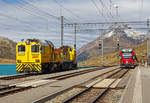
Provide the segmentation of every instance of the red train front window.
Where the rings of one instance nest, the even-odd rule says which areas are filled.
[[[132,54],[133,53],[123,53],[123,58],[126,59],[130,59]]]

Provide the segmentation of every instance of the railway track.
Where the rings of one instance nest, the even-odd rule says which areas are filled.
[[[70,91],[70,90],[75,88],[76,89],[76,87],[77,87],[77,89],[79,89],[80,90],[81,88],[78,88],[80,86],[76,85],[77,86],[72,87],[62,91],[59,92],[58,93],[42,98],[36,101],[34,101],[34,103],[41,103],[41,102],[45,102],[48,101],[48,103],[49,103],[49,100],[50,100],[56,97],[57,95],[59,99],[59,95],[63,94],[63,93],[66,93],[67,91]],[[85,83],[89,82],[89,81],[92,81],[100,77],[103,77],[104,75],[109,75],[109,76],[107,76],[108,79],[110,77],[113,76],[113,74],[111,74],[115,72],[115,73],[118,73],[119,71],[123,71],[120,68],[114,68],[113,70],[109,70],[110,71],[104,72],[104,73],[100,74],[90,79],[90,80],[84,82],[84,83],[81,83],[80,85],[84,84]],[[57,102],[57,101],[54,101]],[[50,102],[52,102],[50,101]],[[62,101],[60,103],[62,102]],[[92,88],[92,87],[91,87]],[[86,91],[86,90],[85,90]],[[82,93],[81,93],[82,94]],[[68,94],[67,94],[68,95]],[[57,100],[57,99],[56,99]],[[59,102],[58,103],[59,103]]]
[[[33,88],[31,87],[33,86],[21,87],[16,87],[16,85],[10,85],[12,86],[8,86],[0,87],[0,97],[6,96],[7,95],[12,94],[23,91],[29,89]],[[47,80],[51,79],[56,80],[61,80],[69,78],[80,75],[85,74],[91,72],[92,72],[103,69],[105,68],[96,68],[94,69],[87,70],[76,72],[70,73],[62,75],[52,77],[48,78],[44,78],[44,81],[46,79]],[[11,79],[7,77],[8,78],[3,79],[6,80],[11,80]],[[16,76],[15,79],[17,78]],[[20,79],[20,76],[19,77]]]
[[[87,88],[84,89],[76,94],[75,94],[72,96],[64,100],[62,103],[72,103],[76,102],[81,103],[85,102],[92,103],[96,103],[98,99],[99,101],[103,96],[105,94],[110,90],[110,86],[116,81],[117,81],[117,79],[121,78],[130,70],[121,70],[123,69],[119,70],[106,77],[105,79],[111,78],[115,78],[115,80],[109,84],[107,88],[103,89],[93,88],[93,86],[97,84],[98,83],[96,83],[92,85]]]
[[[44,79],[50,79],[61,80],[66,79],[72,77],[73,77],[84,74],[91,72],[93,72],[99,70],[105,69],[107,67],[97,67],[99,68],[92,69],[81,71],[79,71],[75,72],[62,75],[52,77],[46,78]]]
[[[104,95],[107,93],[109,92],[107,91],[109,91],[111,87],[110,86],[116,81],[118,80],[116,78],[109,86],[96,96],[90,103],[95,103],[99,101],[100,103],[100,100],[103,96]],[[121,78],[130,70],[127,70],[118,77]]]
[[[10,94],[12,94],[26,90],[32,88],[30,87],[19,88],[15,86],[2,86],[4,87],[0,87],[0,97],[6,96]]]
[[[60,80],[62,76],[62,80],[64,77],[64,80],[66,76],[67,78],[67,74],[69,77],[69,74],[71,78],[71,76],[75,76],[79,74],[79,76],[82,72],[82,74],[94,71],[102,69],[105,69],[107,67],[96,67],[98,68],[86,70],[77,72],[70,73],[62,75],[52,77],[48,78],[45,79],[53,79],[60,78]],[[37,73],[32,73],[30,74],[24,74],[14,75],[8,76],[0,77],[0,80],[11,80],[23,78],[34,76],[43,75],[45,74]],[[89,67],[92,68],[94,67]],[[80,69],[82,69],[81,67]],[[78,68],[78,70],[79,70],[79,69]]]
[[[24,78],[32,76],[41,75],[40,73],[35,73],[31,74],[24,74],[14,75],[8,76],[0,77],[0,80],[12,80],[17,79]]]

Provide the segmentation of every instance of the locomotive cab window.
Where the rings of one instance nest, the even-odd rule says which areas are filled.
[[[19,45],[18,48],[18,53],[25,53],[25,45]]]
[[[31,48],[32,53],[39,53],[39,47],[41,46],[37,45],[32,45]]]
[[[70,48],[71,53],[72,52],[72,48]]]

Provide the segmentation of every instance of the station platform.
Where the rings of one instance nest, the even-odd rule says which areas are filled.
[[[119,103],[150,103],[150,66],[149,68],[145,67],[139,67],[135,68],[135,69],[132,75],[129,80],[127,85],[121,98]]]

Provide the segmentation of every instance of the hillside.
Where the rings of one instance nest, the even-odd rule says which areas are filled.
[[[132,48],[135,52],[139,61],[139,64],[142,64],[143,61],[146,61],[146,41],[144,42],[143,43]],[[112,53],[104,55],[104,65],[109,65],[110,66],[115,65],[119,65],[120,61],[119,63],[120,59],[118,55],[119,55],[119,52],[114,52],[116,53]],[[84,61],[79,62],[78,65],[94,65],[98,66],[102,65],[101,59],[103,59],[99,56],[97,57],[92,57]]]
[[[116,24],[118,25],[114,25],[110,27],[108,31],[106,31],[102,34],[100,35],[103,35],[104,45],[104,47],[109,47],[104,49],[104,53],[105,55],[110,54],[112,54],[116,52],[117,51],[116,47],[117,45],[117,41],[119,38],[120,47],[120,51],[123,48],[132,48],[136,46],[141,44],[145,39],[145,35],[143,35],[143,33],[131,28],[131,27],[126,26],[128,25]],[[94,40],[91,42],[81,47],[78,52],[78,61],[82,61],[84,57],[84,61],[85,60],[88,58],[94,57],[96,58],[101,55],[101,50],[98,49],[99,40],[103,38],[101,37],[99,37],[95,40]]]
[[[9,61],[9,59],[11,63],[13,61],[14,64],[14,60],[16,59],[16,43],[11,40],[7,39],[9,38],[1,37],[0,35],[0,63],[6,61]],[[4,61],[2,60],[3,58],[4,60]]]
[[[16,61],[13,59],[8,59],[0,58],[0,64],[16,64]]]

